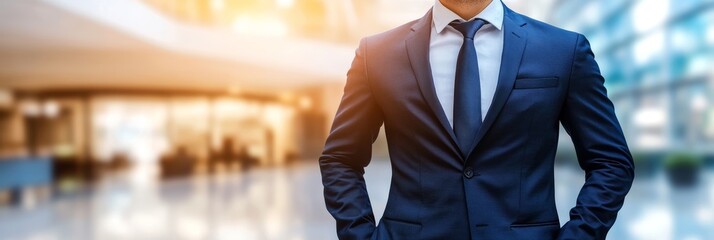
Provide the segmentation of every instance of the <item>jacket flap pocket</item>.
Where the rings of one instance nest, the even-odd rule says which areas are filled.
[[[514,88],[517,89],[540,88],[556,87],[558,84],[558,78],[556,77],[550,77],[546,78],[524,78],[516,79]]]

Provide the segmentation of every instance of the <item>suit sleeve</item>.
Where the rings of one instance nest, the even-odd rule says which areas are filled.
[[[370,238],[375,229],[375,221],[371,205],[363,176],[365,168],[371,160],[372,145],[376,138],[383,121],[383,115],[376,103],[367,78],[365,54],[365,41],[362,40],[348,73],[344,93],[319,162],[324,190],[324,196],[327,209],[336,220],[337,234],[340,240],[362,240]]]
[[[578,33],[567,96],[561,113],[560,120],[565,129],[572,139],[580,167],[585,171],[586,180],[578,196],[576,206],[570,210],[570,219],[561,229],[558,239],[605,239],[607,233],[614,223],[618,212],[622,206],[626,195],[631,187],[634,176],[634,164],[619,123],[615,115],[614,106],[607,96],[603,78],[597,64],[594,59],[594,55],[586,38]]]

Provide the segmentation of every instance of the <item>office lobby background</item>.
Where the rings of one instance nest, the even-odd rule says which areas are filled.
[[[342,93],[346,74],[359,39],[421,17],[434,3],[429,0],[0,0],[0,239],[270,239],[293,240],[336,239],[334,222],[325,209],[317,161]],[[636,163],[636,180],[608,239],[714,239],[714,13],[714,0],[503,0],[512,9],[553,25],[583,33],[590,41]],[[577,164],[570,138],[562,131],[556,167],[556,197],[561,223],[565,223],[585,176]],[[392,174],[383,133],[374,145],[374,157],[365,174],[376,217],[382,216]]]

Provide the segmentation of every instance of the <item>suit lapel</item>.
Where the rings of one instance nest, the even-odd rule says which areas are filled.
[[[494,97],[491,105],[486,115],[483,123],[476,136],[474,146],[470,151],[469,158],[475,149],[483,137],[490,128],[501,111],[512,91],[516,77],[527,41],[527,33],[524,28],[525,23],[511,10],[504,5],[504,41],[502,57],[498,81]]]
[[[417,21],[412,27],[412,31],[406,42],[406,48],[408,57],[413,71],[416,77],[421,94],[437,118],[444,131],[450,136],[452,146],[459,152],[458,146],[455,135],[436,94],[430,65],[429,60],[429,50],[432,16],[432,10],[429,10],[426,15]]]

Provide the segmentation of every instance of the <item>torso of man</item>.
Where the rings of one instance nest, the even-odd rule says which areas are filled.
[[[384,32],[362,39],[347,75],[343,96],[319,162],[327,210],[335,219],[337,237],[347,240],[466,240],[489,239],[537,240],[560,239],[604,239],[623,203],[634,177],[633,161],[588,41],[583,35],[558,28],[514,12],[500,1],[492,1],[475,17],[489,22],[476,32],[474,39],[480,85],[481,123],[471,146],[464,147],[459,144],[459,129],[454,129],[454,95],[470,94],[476,84],[455,90],[457,65],[464,37],[448,23],[474,19],[463,19],[435,0],[435,6],[421,18]],[[561,125],[570,134],[580,164],[587,177],[567,222],[562,227],[555,203],[554,165]],[[380,220],[375,219],[364,177],[365,168],[371,161],[372,147],[381,127],[386,135],[392,172],[388,199]],[[463,122],[463,110],[457,112],[457,125]],[[474,55],[470,52],[466,58],[472,65]],[[469,107],[457,109],[477,110],[478,104]],[[462,106],[462,97],[456,104]]]

